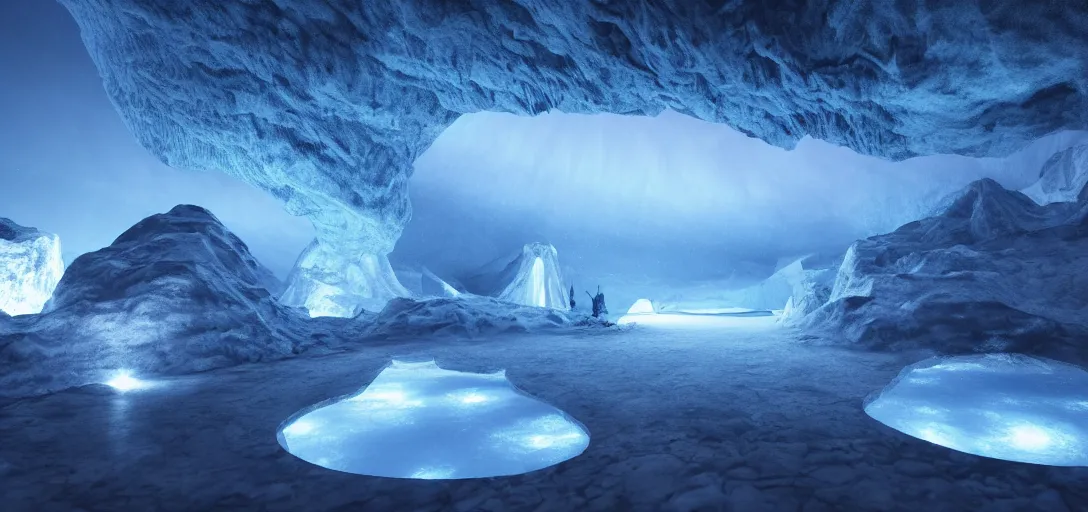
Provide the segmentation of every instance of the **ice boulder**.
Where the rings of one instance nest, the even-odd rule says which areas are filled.
[[[800,326],[832,344],[844,341],[871,348],[902,350],[925,348],[948,354],[979,352],[1024,352],[1072,362],[1088,361],[1088,347],[1080,341],[1088,328],[1088,318],[1083,313],[1088,304],[1088,231],[1085,224],[1088,202],[1039,205],[1021,193],[1006,190],[989,179],[970,184],[934,216],[904,225],[893,232],[853,243],[837,272],[828,302],[804,318]]]
[[[318,466],[351,473],[394,478],[433,479],[466,479],[521,474],[554,465],[581,454],[589,444],[589,435],[580,424],[558,409],[529,396],[514,386],[502,371],[487,374],[467,373],[443,369],[433,362],[403,362],[394,360],[366,387],[358,393],[316,405],[290,418],[278,434],[279,443],[289,453]]]
[[[281,298],[284,304],[306,309],[312,317],[355,317],[361,310],[378,311],[392,298],[409,296],[410,292],[399,282],[386,256],[382,254],[342,253],[315,240],[301,254],[288,278],[287,287]]]
[[[1043,166],[1037,181],[1021,191],[1039,204],[1044,205],[1056,202],[1070,202],[1078,200],[1088,183],[1088,144],[1071,147],[1058,153],[1051,157]]]
[[[42,232],[36,229],[22,226],[6,218],[0,218],[0,311],[12,316],[39,313],[49,299],[64,272],[59,236]]]
[[[79,256],[68,268],[41,315],[12,318],[0,327],[0,394],[17,396],[39,393],[92,382],[103,382],[121,368],[139,375],[194,372],[246,362],[282,357],[295,353],[314,341],[310,334],[311,322],[302,311],[280,305],[267,288],[276,284],[273,274],[255,260],[245,245],[207,210],[182,204],[163,214],[152,215],[127,230],[106,248]]]
[[[1005,460],[1057,466],[1088,466],[1088,372],[1078,367],[1053,361],[1008,354],[991,354],[929,359],[906,368],[891,384],[868,400],[865,410],[871,417],[903,433],[958,451]]]
[[[469,292],[481,295],[494,296],[504,301],[523,305],[564,310],[569,309],[569,294],[560,269],[557,249],[551,245],[543,243],[531,243],[525,245],[519,253],[508,258],[498,259],[486,266],[478,273],[465,279],[465,284]]]

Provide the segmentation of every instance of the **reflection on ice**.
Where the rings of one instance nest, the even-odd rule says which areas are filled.
[[[460,479],[518,474],[550,466],[579,455],[588,446],[589,436],[577,423],[555,408],[521,393],[505,378],[505,373],[475,374],[440,369],[434,362],[412,363],[394,361],[366,388],[357,394],[306,412],[286,423],[279,435],[280,443],[287,451],[304,460],[334,470],[377,476],[424,479]]]
[[[1088,372],[1074,366],[1016,355],[987,355],[928,360],[908,368],[865,407],[865,411],[873,418],[908,435],[959,451],[1006,460],[1060,466],[1088,466],[1088,409],[1080,406],[1088,402]]]

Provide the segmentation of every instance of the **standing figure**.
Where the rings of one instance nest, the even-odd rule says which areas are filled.
[[[608,313],[605,303],[605,298],[598,285],[597,294],[594,296],[587,291],[586,293],[591,297],[592,303],[592,314],[594,318],[598,318],[602,315]]]
[[[569,300],[570,310],[572,311],[575,309],[576,303],[574,296],[574,289],[573,285],[571,285],[569,291]]]

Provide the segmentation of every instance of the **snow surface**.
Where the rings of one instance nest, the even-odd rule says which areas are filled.
[[[648,299],[643,298],[637,300],[627,311],[627,315],[650,314],[654,314],[656,311],[653,303]]]
[[[0,311],[10,316],[33,314],[41,312],[64,272],[60,240],[56,235],[45,233],[33,228],[24,227],[6,218],[0,218]]]
[[[589,436],[582,426],[561,411],[522,392],[508,380],[504,371],[485,374],[461,372],[440,368],[434,361],[408,362],[394,360],[368,385],[358,393],[314,406],[286,421],[278,436],[285,450],[304,460],[329,469],[373,476],[421,479],[466,479],[520,474],[550,466],[579,455],[589,445]]]
[[[1079,145],[1067,149],[1052,156],[1041,168],[1038,180],[1030,186],[1021,191],[1039,204],[1044,205],[1056,202],[1074,202],[1081,198],[1088,180],[1088,145]]]
[[[430,335],[465,338],[476,338],[500,333],[523,332],[559,332],[601,327],[605,323],[583,315],[552,308],[542,308],[511,303],[488,297],[463,294],[457,297],[424,299],[420,300],[405,298],[392,299],[381,312],[365,318],[365,332],[367,337],[384,338],[397,338]]]
[[[980,180],[951,199],[937,215],[907,224],[891,233],[858,241],[849,248],[836,275],[828,302],[797,323],[822,341],[896,350],[927,348],[946,353],[985,352],[1024,352],[1076,363],[1088,361],[1088,348],[1081,342],[1088,325],[1084,312],[1088,302],[1088,232],[1084,228],[1088,212],[1088,201],[1040,206],[1022,193],[1009,191],[990,180]]]
[[[399,282],[385,255],[344,253],[316,240],[303,251],[288,278],[286,289],[280,299],[286,305],[304,308],[314,317],[353,317],[363,310],[374,311],[380,310],[391,298],[409,296],[410,292]]]
[[[908,435],[963,452],[1006,460],[1060,466],[1088,466],[1088,373],[1082,367],[1006,353],[929,359],[906,368],[890,385],[869,400],[864,410],[873,418]]]

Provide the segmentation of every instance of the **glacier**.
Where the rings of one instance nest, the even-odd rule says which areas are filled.
[[[10,316],[33,314],[39,313],[46,304],[64,273],[64,265],[59,237],[36,229],[22,226],[9,219],[0,217],[0,311]]]
[[[903,433],[955,450],[982,456],[1014,461],[1057,466],[1088,466],[1088,372],[1079,367],[1058,362],[1019,355],[994,354],[931,358],[906,367],[892,383],[866,400],[865,412],[873,418]]]
[[[357,393],[323,402],[297,413],[285,422],[277,435],[281,446],[292,455],[322,467],[352,473],[385,477],[434,480],[480,478],[520,474],[550,466],[580,455],[589,444],[589,435],[582,426],[563,412],[524,393],[508,380],[504,371],[482,374],[441,369],[434,361],[405,361],[393,360],[373,381]]]

